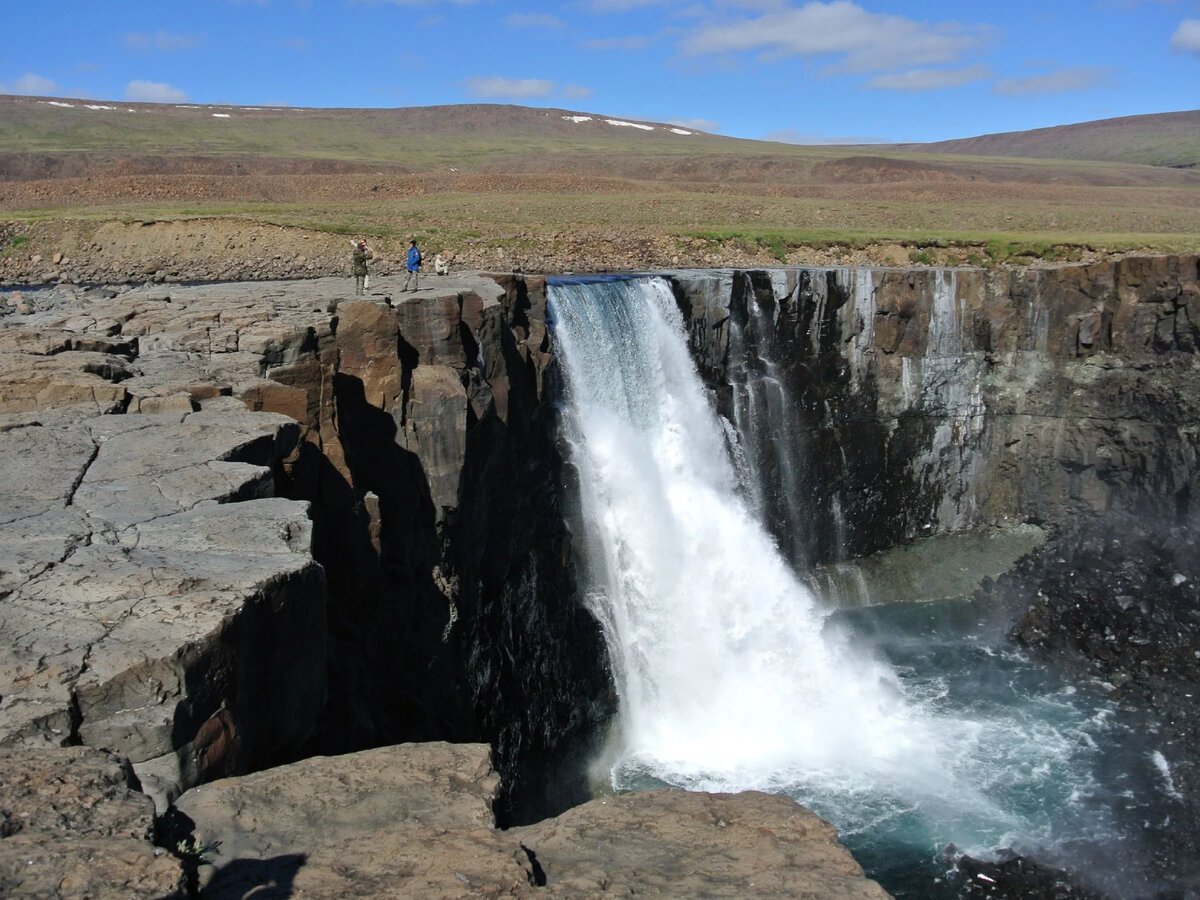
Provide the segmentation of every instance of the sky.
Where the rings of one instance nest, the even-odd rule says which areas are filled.
[[[44,3],[0,0],[0,93],[151,102],[319,107],[397,107],[483,102],[559,108],[674,124],[732,136],[809,143],[938,140],[1120,116],[1200,108],[1200,0],[908,0],[570,0],[558,4],[528,0],[78,0]]]

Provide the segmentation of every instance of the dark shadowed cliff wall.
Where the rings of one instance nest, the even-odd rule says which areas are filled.
[[[926,535],[1025,520],[1054,523],[1119,511],[1188,517],[1194,514],[1200,422],[1200,290],[1196,257],[1159,257],[1041,270],[780,270],[767,272],[679,273],[672,277],[691,330],[692,349],[724,412],[748,441],[746,466],[762,475],[765,508],[780,545],[800,563],[830,562],[883,549]]]
[[[319,329],[296,359],[271,370],[270,377],[297,390],[292,414],[306,424],[306,439],[287,466],[289,494],[313,502],[316,554],[329,572],[330,699],[313,752],[340,752],[402,741],[485,739],[492,743],[505,786],[496,811],[501,822],[536,819],[582,801],[584,750],[614,705],[599,628],[577,599],[570,534],[561,507],[564,494],[563,460],[557,437],[556,374],[544,320],[545,279],[498,276],[439,296],[341,302],[328,329]],[[281,398],[269,397],[261,405],[278,409]]]

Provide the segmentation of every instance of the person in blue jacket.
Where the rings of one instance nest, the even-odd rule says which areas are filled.
[[[422,255],[417,245],[417,240],[413,237],[410,247],[407,252],[406,265],[407,272],[404,286],[402,290],[406,291],[410,290],[409,285],[411,280],[413,287],[410,289],[414,291],[419,289],[419,275],[422,263]]]

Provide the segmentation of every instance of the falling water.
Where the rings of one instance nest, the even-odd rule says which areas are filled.
[[[1005,672],[1012,698],[969,698],[949,674],[920,668],[937,654],[928,645],[904,657],[898,670],[862,647],[886,644],[835,625],[789,568],[741,494],[724,434],[685,345],[683,324],[668,283],[653,277],[597,283],[551,283],[551,312],[569,393],[565,424],[579,478],[588,568],[587,602],[605,630],[621,706],[613,786],[635,789],[662,783],[703,790],[763,789],[790,794],[835,822],[853,847],[868,857],[882,844],[900,844],[928,858],[950,841],[964,848],[1028,847],[1058,841],[1064,828],[1093,836],[1109,827],[1107,812],[1091,803],[1092,733],[1105,727],[1107,711],[1070,702],[1071,689],[1061,685],[1018,691],[1020,663]],[[988,648],[953,639],[954,657],[993,654]]]
[[[749,340],[748,334],[766,335],[771,333],[778,319],[781,305],[789,293],[787,282],[773,284],[775,301],[770,314],[756,301],[748,301],[746,313],[749,320],[744,326],[731,315],[729,381],[732,392],[731,403],[736,449],[739,453],[736,470],[742,477],[742,488],[758,520],[776,523],[774,539],[796,563],[805,559],[805,546],[801,529],[805,518],[805,507],[792,458],[805,437],[798,409],[784,385],[785,378],[777,361]]]

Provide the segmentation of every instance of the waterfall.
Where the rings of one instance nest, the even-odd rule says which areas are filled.
[[[792,292],[785,280],[773,282],[774,303],[769,315],[752,297],[747,303],[747,323],[743,325],[736,316],[730,315],[729,365],[727,376],[732,391],[731,408],[737,445],[740,451],[737,468],[742,477],[743,489],[759,522],[776,522],[774,538],[794,562],[803,561],[806,555],[803,537],[804,507],[797,475],[792,460],[797,447],[806,440],[798,408],[785,388],[785,377],[779,365],[759,342],[772,333],[780,315],[781,306]]]
[[[551,281],[550,313],[567,392],[563,426],[579,482],[582,531],[576,544],[586,564],[586,603],[604,629],[620,704],[611,774],[615,788],[640,788],[665,784],[715,792],[756,789],[787,793],[834,821],[853,846],[910,845],[921,859],[952,840],[959,848],[1046,845],[1073,815],[1071,829],[1101,830],[1107,814],[1092,807],[1081,762],[1096,750],[1089,732],[1103,727],[1104,717],[1062,698],[1016,692],[1010,706],[970,698],[952,672],[918,670],[930,657],[984,659],[989,651],[967,640],[915,648],[901,673],[862,649],[862,641],[826,619],[828,614],[788,566],[739,487],[729,441],[686,347],[683,322],[670,286],[662,277],[587,282]],[[955,325],[948,308],[938,339],[951,351]]]
[[[938,761],[928,722],[913,714],[889,668],[861,655],[825,627],[824,612],[792,572],[740,494],[724,435],[684,343],[682,323],[668,284],[657,277],[592,284],[555,284],[551,291],[554,325],[570,393],[568,432],[580,478],[587,553],[593,571],[587,602],[607,633],[620,700],[624,774],[643,772],[672,783],[725,788],[764,786],[785,772],[794,780],[820,775],[855,783],[887,781],[911,789],[946,781],[946,768]]]

